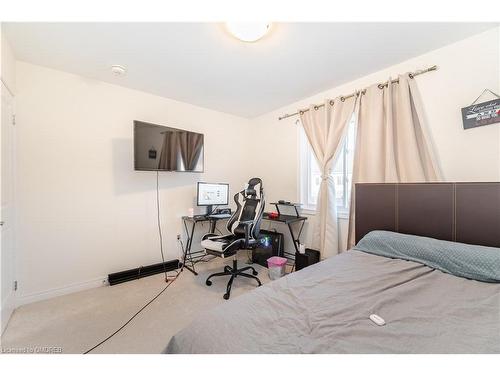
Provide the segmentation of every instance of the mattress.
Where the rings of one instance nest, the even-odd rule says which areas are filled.
[[[204,313],[190,325],[172,337],[165,349],[164,353],[500,353],[500,284],[473,280],[453,275],[414,261],[387,257],[356,250],[351,250],[338,256],[326,260],[258,288],[253,291],[224,303]],[[369,319],[370,314],[378,314],[387,323],[380,327]]]

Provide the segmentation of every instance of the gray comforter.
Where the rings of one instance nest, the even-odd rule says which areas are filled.
[[[355,250],[347,252],[270,283],[221,305],[206,313],[172,338],[165,349],[165,353],[500,353],[500,284],[477,281],[451,275],[416,262],[386,257]],[[387,322],[385,326],[376,326],[369,318],[370,314],[377,314]]]

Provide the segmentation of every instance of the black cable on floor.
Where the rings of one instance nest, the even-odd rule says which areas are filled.
[[[180,274],[181,273],[177,273],[177,275],[152,299],[147,303],[119,328],[110,335],[100,342],[88,350],[83,353],[83,354],[87,354],[89,353],[110,339],[124,328],[138,315],[148,306],[153,302],[177,279]]]
[[[156,179],[156,192],[157,214],[157,220],[159,236],[160,245],[160,249],[163,265],[164,272],[166,285],[156,296],[147,303],[138,311],[126,322],[119,328],[110,335],[90,349],[82,354],[87,354],[101,345],[107,341],[119,332],[124,328],[138,315],[148,306],[155,300],[175,281],[180,274],[179,271],[169,284],[168,276],[166,268],[163,250],[163,242],[161,225],[160,216],[160,210],[159,187],[159,173],[157,170]]]

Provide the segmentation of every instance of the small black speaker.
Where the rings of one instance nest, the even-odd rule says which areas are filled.
[[[305,253],[303,254],[297,252],[295,255],[295,267],[296,271],[300,270],[304,268],[320,261],[320,252],[316,250],[310,249],[305,249]]]

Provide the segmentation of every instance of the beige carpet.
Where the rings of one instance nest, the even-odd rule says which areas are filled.
[[[117,329],[165,286],[163,274],[108,287],[101,287],[22,306],[15,311],[1,340],[2,348],[60,347],[63,353],[82,353],[89,349]],[[101,346],[91,353],[160,353],[173,335],[197,317],[203,318],[204,311],[222,303],[228,303],[222,298],[228,277],[213,278],[213,284],[209,287],[205,285],[205,280],[209,273],[222,271],[224,264],[230,264],[231,260],[215,259],[209,262],[197,264],[198,277],[185,269],[169,288],[121,331]],[[234,300],[238,296],[254,289],[257,284],[255,280],[240,277],[234,281],[230,300]],[[262,283],[269,282],[266,268],[255,265]],[[246,261],[246,254],[242,251],[238,266],[243,266]]]

